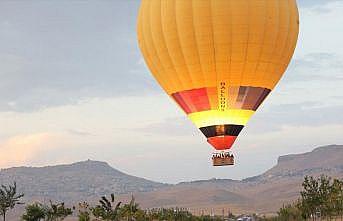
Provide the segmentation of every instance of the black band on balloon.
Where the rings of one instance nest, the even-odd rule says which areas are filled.
[[[226,125],[215,125],[204,127],[199,128],[201,131],[207,138],[212,137],[225,135],[234,136],[238,136],[244,126],[242,125],[234,125],[228,124]]]

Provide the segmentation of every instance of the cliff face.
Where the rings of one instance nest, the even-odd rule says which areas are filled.
[[[343,171],[343,145],[329,145],[331,146],[319,147],[310,152],[301,154],[295,154],[283,156],[279,156],[277,165],[267,171],[261,176],[276,177],[283,177],[298,176],[302,177],[306,175],[317,175],[323,173],[327,174],[342,175]]]

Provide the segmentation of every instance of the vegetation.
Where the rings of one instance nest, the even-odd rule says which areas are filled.
[[[45,220],[48,221],[60,221],[62,220],[73,213],[71,208],[69,208],[65,207],[64,202],[55,204],[50,201],[50,204],[46,207],[45,208],[45,216],[46,216]]]
[[[27,221],[39,221],[45,218],[46,214],[44,207],[39,203],[36,203],[26,206],[25,210],[26,210],[24,214],[22,216],[22,220]]]
[[[16,206],[14,205],[22,204],[20,201],[20,199],[25,195],[23,194],[17,194],[17,186],[15,182],[13,183],[15,184],[6,186],[7,185],[1,185],[0,190],[0,214],[3,218],[3,221],[6,221],[6,215],[7,211],[14,208]]]
[[[114,194],[111,194],[109,198],[102,196],[97,205],[91,206],[86,202],[79,203],[77,208],[67,208],[64,203],[50,203],[46,205],[39,203],[34,203],[26,206],[25,212],[20,219],[26,221],[61,221],[73,214],[78,217],[78,221],[151,221],[155,220],[164,221],[216,221],[223,220],[223,216],[211,216],[207,215],[195,216],[186,209],[182,208],[158,208],[147,210],[142,210],[136,202],[134,197],[132,196],[130,201],[126,204],[116,201]],[[268,221],[290,221],[313,220],[320,216],[321,220],[326,219],[338,218],[339,216],[343,221],[343,180],[333,179],[323,175],[321,177],[315,178],[306,176],[302,184],[303,189],[300,193],[300,197],[296,202],[286,205],[279,209],[277,216],[269,218],[254,216],[255,220]],[[0,189],[0,213],[5,221],[7,211],[13,208],[18,204],[22,204],[20,201],[24,194],[17,194],[16,183],[8,186],[2,185]],[[227,220],[235,220],[236,217],[230,213]]]
[[[83,203],[79,203],[78,217],[79,221],[90,221],[90,216],[91,214],[89,204],[86,202],[81,202]]]
[[[275,220],[282,221],[298,221],[303,220],[301,213],[301,211],[299,208],[298,203],[294,204],[291,204],[285,205],[281,208],[279,210],[277,214],[278,214],[278,217],[275,218]]]
[[[38,203],[34,203],[30,205],[26,206],[26,210],[22,217],[21,217],[23,221],[42,221],[40,220],[49,221],[60,221],[65,219],[65,218],[73,213],[72,209],[70,208],[65,207],[64,203],[53,203],[50,201],[49,205],[45,205]]]
[[[115,221],[119,220],[119,216],[120,212],[119,213],[121,202],[119,202],[115,204],[115,200],[113,192],[111,195],[111,199],[109,200],[104,196],[102,197],[100,201],[99,200],[100,205],[98,205],[93,208],[91,208],[92,214],[97,218],[101,218],[102,220],[109,221]]]
[[[121,209],[121,215],[122,217],[126,217],[126,220],[129,221],[136,220],[137,218],[137,213],[139,210],[139,206],[135,201],[134,197],[132,195],[131,197],[131,201],[127,204],[124,205]]]
[[[148,217],[149,217],[154,220],[183,220],[185,221],[190,220],[194,220],[195,217],[189,212],[185,209],[181,208],[168,208],[170,209],[164,208],[158,208],[160,209],[155,209],[148,211]],[[206,216],[202,216],[203,219]]]
[[[329,177],[322,175],[320,178],[316,179],[312,177],[308,177],[306,176],[302,185],[303,187],[303,191],[301,191],[301,199],[298,207],[299,207],[303,218],[313,218],[317,216],[326,217],[330,219],[332,217],[342,215],[343,191],[343,181],[336,179],[333,180]]]
[[[329,177],[323,175],[318,178],[311,177],[306,176],[302,184],[303,189],[300,193],[301,196],[298,201],[288,205],[282,207],[278,212],[278,216],[270,218],[264,220],[289,221],[314,220],[320,216],[321,220],[326,219],[330,220],[334,217],[340,217],[343,221],[343,180],[333,179],[333,180]]]

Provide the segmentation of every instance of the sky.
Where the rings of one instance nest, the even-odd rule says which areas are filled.
[[[236,156],[236,166],[220,168],[211,166],[210,158],[212,149],[202,134],[156,83],[144,62],[136,41],[136,18],[140,2],[131,0],[97,1],[37,1],[0,1],[0,168],[19,166],[40,166],[70,163],[89,159],[108,162],[113,167],[129,174],[161,182],[175,183],[185,181],[215,178],[240,179],[260,174],[275,165],[280,155],[310,151],[316,147],[329,144],[343,144],[343,27],[343,0],[298,0],[300,19],[300,31],[298,43],[293,59],[282,80],[252,118],[237,140],[233,149]]]

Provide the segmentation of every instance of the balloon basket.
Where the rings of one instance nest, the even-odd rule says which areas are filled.
[[[213,166],[227,166],[234,165],[234,156],[230,152],[226,152],[222,151],[224,152],[216,152],[212,154],[212,158]]]

